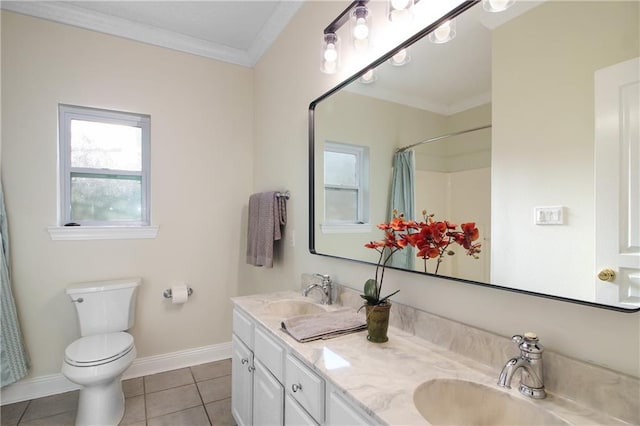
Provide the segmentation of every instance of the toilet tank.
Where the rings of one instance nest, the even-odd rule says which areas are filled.
[[[135,313],[136,291],[141,282],[141,278],[128,278],[115,280],[80,283],[69,286],[65,291],[74,303],[78,317],[81,336],[112,332],[125,331],[132,327],[135,321]]]

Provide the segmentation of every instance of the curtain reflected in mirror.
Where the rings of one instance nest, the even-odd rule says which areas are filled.
[[[415,176],[414,151],[401,151],[395,153],[393,157],[393,171],[389,207],[390,213],[389,220],[395,215],[404,215],[405,220],[415,220]],[[405,247],[404,249],[396,253],[390,260],[389,266],[392,266],[404,269],[412,269],[415,260],[415,256],[412,247]]]

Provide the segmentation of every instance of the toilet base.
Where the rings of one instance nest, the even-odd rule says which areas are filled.
[[[122,420],[124,413],[124,397],[120,375],[114,380],[109,383],[96,386],[85,386],[80,390],[76,420],[76,426],[116,426]]]

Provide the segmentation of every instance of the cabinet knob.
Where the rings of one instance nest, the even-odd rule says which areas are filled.
[[[302,385],[300,384],[292,384],[292,390],[294,393],[298,391],[298,390],[302,390]]]
[[[248,370],[250,373],[254,371],[255,369],[255,367],[253,366],[248,366]]]
[[[249,362],[250,361],[246,358],[242,358],[244,359],[241,359],[241,362],[243,365]]]

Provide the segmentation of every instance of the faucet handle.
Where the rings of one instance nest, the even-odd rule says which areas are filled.
[[[541,355],[544,350],[543,345],[539,343],[539,340],[536,333],[532,332],[526,332],[524,336],[520,335],[514,335],[511,340],[518,344],[519,348],[523,354],[526,353],[530,355]]]
[[[313,276],[321,278],[322,280],[323,285],[324,285],[331,282],[331,279],[330,275],[326,274],[321,274],[317,273],[313,275]]]

